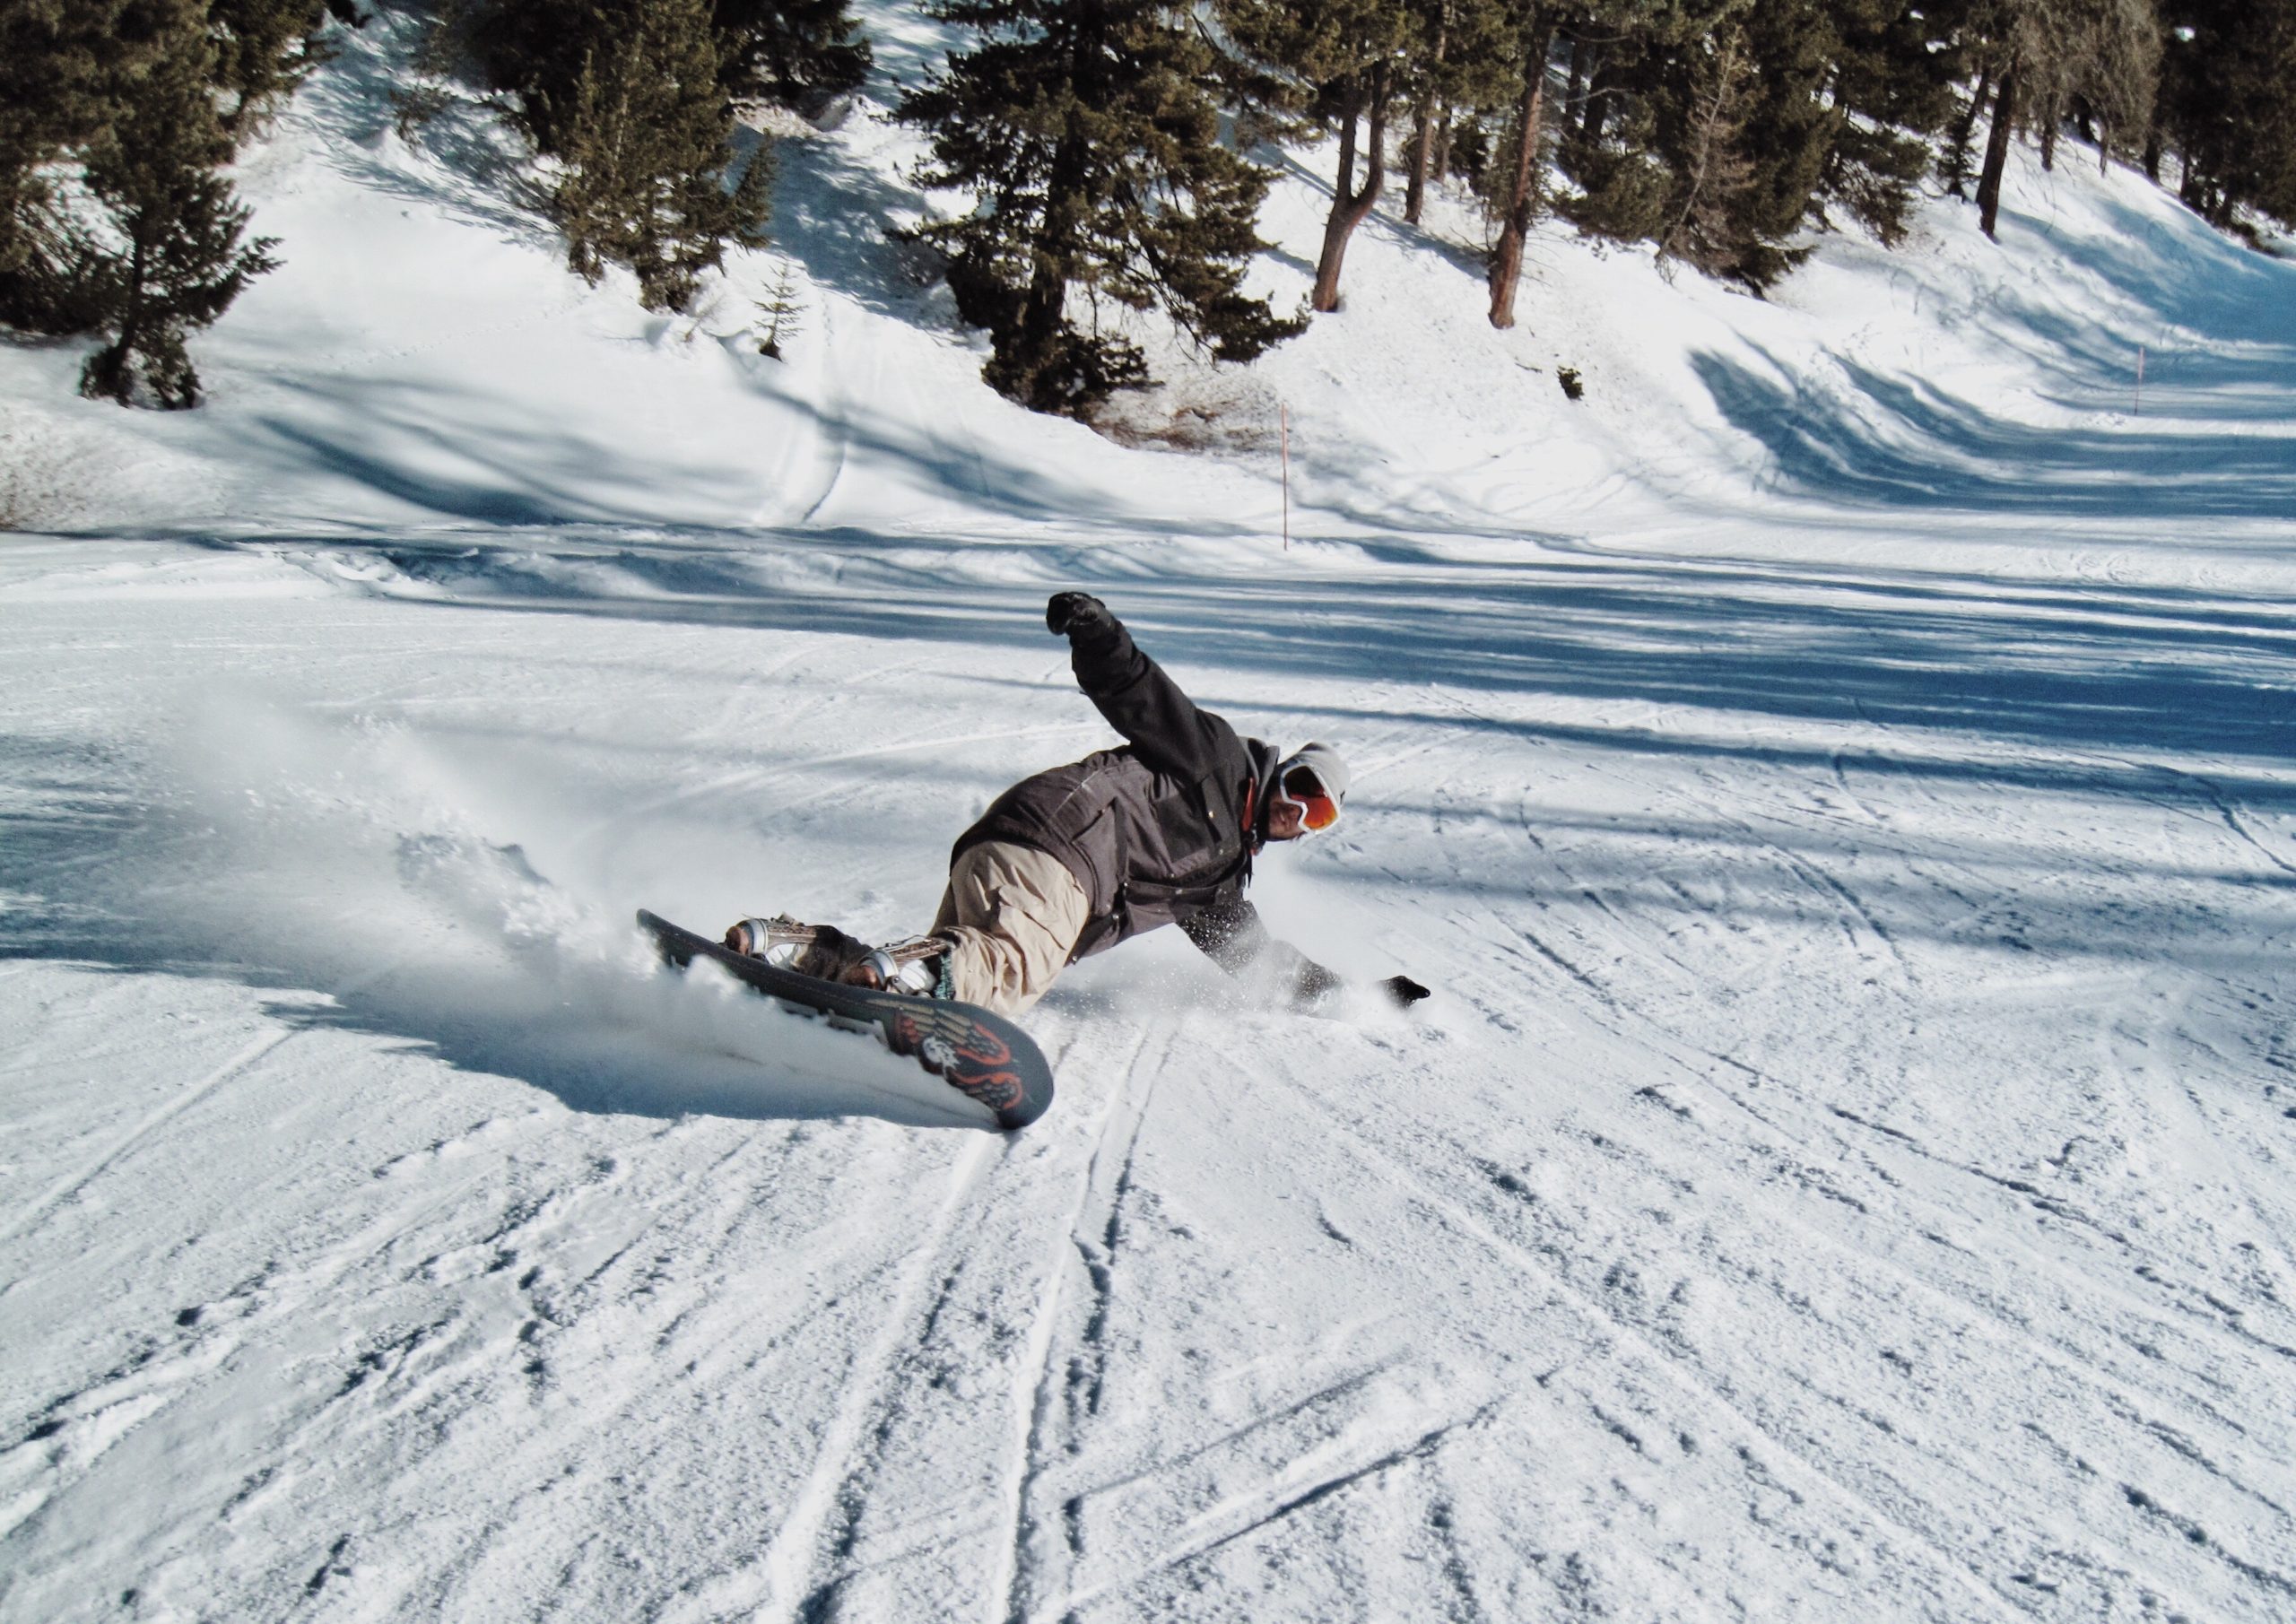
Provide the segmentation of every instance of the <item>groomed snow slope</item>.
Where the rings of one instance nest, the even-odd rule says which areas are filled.
[[[1217,442],[1183,456],[1022,414],[978,386],[979,347],[877,233],[926,206],[901,178],[912,139],[870,117],[938,47],[921,23],[883,9],[880,83],[839,129],[785,143],[779,230],[808,313],[785,365],[744,335],[781,256],[753,256],[697,318],[661,321],[573,280],[513,195],[513,157],[465,108],[410,150],[388,131],[389,21],[348,34],[244,177],[288,260],[196,348],[212,404],[169,417],[74,402],[79,345],[0,352],[7,493],[47,525],[0,553],[0,1618],[377,1620],[2284,1620],[2296,1611],[2296,268],[2224,244],[2134,176],[2019,163],[1998,248],[1943,201],[1894,255],[1837,236],[1767,304],[1546,231],[1511,334],[1484,326],[1465,215],[1427,235],[1382,214],[1350,251],[1347,308],[1241,375],[1187,370],[1140,415]],[[1413,1018],[1257,1012],[1170,932],[1081,966],[1029,1020],[1062,1078],[1054,1114],[1018,1137],[984,1133],[948,1092],[725,986],[657,973],[627,924],[639,904],[705,928],[770,908],[894,934],[930,916],[950,838],[1011,778],[1109,741],[1039,619],[1048,590],[1098,590],[1201,700],[1265,738],[1334,740],[1360,767],[1344,831],[1265,860],[1257,893],[1274,928],[1352,975],[1409,971],[1440,990]],[[1303,154],[1271,201],[1264,282],[1287,305],[1305,291],[1327,154]],[[1291,423],[1293,544],[1279,540],[1278,408]]]

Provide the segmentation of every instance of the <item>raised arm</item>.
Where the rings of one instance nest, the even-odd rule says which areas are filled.
[[[1047,606],[1048,629],[1070,639],[1073,669],[1082,690],[1152,769],[1180,777],[1203,777],[1214,770],[1235,734],[1224,719],[1196,706],[1159,664],[1137,648],[1126,630],[1096,597],[1071,591],[1053,595]]]

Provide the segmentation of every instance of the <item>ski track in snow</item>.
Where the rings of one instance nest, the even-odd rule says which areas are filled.
[[[875,1450],[863,1454],[864,1440],[882,1441],[883,1409],[896,1399],[897,1360],[917,1339],[917,1325],[938,1311],[939,1301],[927,1302],[927,1292],[945,1293],[954,1280],[947,1251],[961,1209],[975,1196],[976,1186],[996,1148],[977,1137],[964,1145],[952,1164],[946,1193],[928,1230],[915,1242],[881,1333],[862,1358],[859,1380],[850,1380],[816,1462],[763,1559],[767,1586],[761,1611],[767,1617],[793,1620],[822,1616],[822,1602],[839,1576],[833,1570],[849,1558],[855,1505],[865,1491]],[[846,1526],[835,1531],[835,1548],[824,1562],[814,1550],[833,1515],[840,1515]],[[726,1611],[726,1596],[699,1597],[703,1617]]]
[[[1172,1045],[1169,1023],[1151,1028],[1096,1125],[1074,1206],[1065,1225],[1048,1228],[1053,1250],[1044,1262],[1045,1294],[1031,1321],[1029,1340],[1014,1387],[1014,1429],[1002,1501],[1007,1533],[991,1548],[998,1559],[987,1589],[987,1624],[1003,1624],[1033,1616],[1027,1592],[1041,1592],[1056,1582],[1044,1570],[1057,1559],[1048,1547],[1065,1529],[1056,1510],[1031,1503],[1040,1455],[1049,1450],[1062,1421],[1059,1408],[1074,1411],[1080,1378],[1086,1389],[1082,1408],[1088,1415],[1099,1406],[1098,1380],[1091,1368],[1108,1358],[1103,1329],[1118,1261],[1121,1219],[1141,1133],[1161,1070]],[[1063,1382],[1057,1388],[1052,1369],[1072,1252],[1081,1262],[1091,1284],[1091,1307]],[[1087,1233],[1086,1213],[1097,1206],[1106,1209],[1096,1237]]]

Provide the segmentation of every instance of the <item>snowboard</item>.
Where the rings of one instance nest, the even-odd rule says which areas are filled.
[[[683,969],[697,958],[711,960],[755,991],[828,1018],[837,1024],[874,1030],[891,1052],[915,1059],[922,1068],[993,1112],[999,1127],[1011,1131],[1029,1125],[1048,1110],[1055,1094],[1052,1073],[1037,1044],[1013,1023],[979,1006],[827,982],[748,957],[641,908],[637,921],[651,935],[664,960]]]

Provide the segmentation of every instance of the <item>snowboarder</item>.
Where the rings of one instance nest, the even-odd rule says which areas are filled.
[[[1279,1002],[1307,1010],[1329,1003],[1344,980],[1269,934],[1245,894],[1255,855],[1265,841],[1295,839],[1328,829],[1338,821],[1350,779],[1344,761],[1330,746],[1310,742],[1287,756],[1194,704],[1096,597],[1064,591],[1048,601],[1048,630],[1068,638],[1078,685],[1128,743],[1033,776],[1007,789],[954,844],[948,886],[930,933],[908,942],[874,949],[831,926],[808,926],[787,918],[741,920],[726,932],[726,947],[822,978],[963,1001],[1010,1016],[1032,1006],[1067,965],[1163,924],[1176,924],[1220,966]],[[1429,990],[1397,975],[1377,985],[1396,1005],[1409,1007]]]

